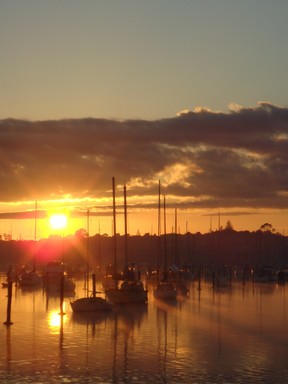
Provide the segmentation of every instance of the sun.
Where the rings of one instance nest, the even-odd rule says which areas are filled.
[[[49,219],[50,225],[52,229],[57,230],[64,229],[67,225],[67,217],[66,215],[61,213],[62,214],[52,214]]]

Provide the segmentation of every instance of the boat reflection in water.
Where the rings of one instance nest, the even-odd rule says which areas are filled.
[[[46,290],[23,291],[19,289],[13,290],[11,319],[14,325],[3,327],[0,333],[0,383],[93,383],[252,383],[272,383],[283,384],[288,382],[287,358],[288,326],[287,285],[245,282],[247,284],[235,283],[228,289],[214,290],[210,283],[203,282],[199,292],[197,282],[189,285],[190,295],[184,300],[165,302],[153,299],[153,286],[148,286],[149,299],[147,304],[114,305],[111,311],[86,314],[72,312],[69,299],[65,297],[63,314],[60,315],[59,296],[49,296],[48,307]],[[6,317],[7,289],[0,289],[0,314],[4,323]],[[76,294],[81,296],[83,283],[76,284]]]

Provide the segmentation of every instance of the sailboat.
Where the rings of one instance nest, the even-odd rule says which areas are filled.
[[[92,284],[93,282],[92,294],[93,295],[89,296],[89,242],[89,208],[87,211],[87,258],[86,277],[85,282],[87,295],[84,297],[76,299],[70,302],[73,313],[87,312],[92,313],[90,312],[106,311],[112,309],[112,304],[105,299],[101,297],[96,296],[96,276],[93,272],[92,277]]]
[[[164,207],[163,205],[164,213],[164,275],[162,280],[160,281],[158,272],[158,282],[154,290],[153,291],[153,295],[155,299],[162,300],[175,300],[177,297],[177,291],[174,287],[172,283],[167,280],[167,252],[166,229],[166,200],[164,195]],[[160,195],[161,197],[160,190],[160,182],[159,180],[158,214],[158,224],[160,227]],[[160,231],[158,228],[158,241],[160,241]]]
[[[17,283],[22,288],[37,288],[41,287],[43,283],[43,279],[42,276],[38,275],[36,272],[36,252],[37,230],[37,218],[38,214],[37,205],[37,200],[35,203],[34,230],[34,254],[33,267],[32,271],[25,271],[19,275]]]
[[[181,269],[178,265],[179,265],[178,248],[178,244],[177,223],[177,208],[175,208],[175,247],[174,251],[175,251],[174,261],[174,265],[169,268],[174,268],[174,287],[176,288],[178,297],[187,297],[189,293],[189,290],[183,280],[182,270]]]
[[[131,303],[146,303],[148,299],[148,291],[144,289],[143,283],[139,280],[136,279],[134,275],[132,276],[131,272],[128,267],[128,250],[127,215],[127,201],[126,185],[124,185],[124,214],[125,236],[125,263],[124,280],[118,288],[118,283],[115,279],[115,287],[106,290],[106,295],[109,301],[116,304]],[[115,223],[116,218],[115,199],[115,180],[113,176],[112,180],[113,196],[113,209],[114,231],[113,235],[115,240],[116,232],[116,227]],[[115,256],[114,262],[115,264],[115,270],[117,273],[117,260]],[[114,241],[115,255],[116,256],[116,245]]]
[[[95,274],[92,275],[93,281],[93,287],[92,296],[88,296],[74,300],[75,301],[70,301],[70,303],[73,313],[86,312],[88,312],[107,311],[112,309],[112,304],[105,299],[96,295],[96,291]]]

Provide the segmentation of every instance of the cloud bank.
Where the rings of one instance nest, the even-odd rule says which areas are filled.
[[[158,179],[161,180],[163,193],[172,197],[171,202],[179,207],[222,208],[288,208],[288,109],[262,102],[253,108],[242,108],[234,105],[229,113],[216,113],[203,108],[196,111],[186,111],[171,118],[152,121],[138,120],[119,121],[93,118],[52,121],[29,121],[10,119],[0,120],[0,201],[5,202],[63,198],[98,198],[111,196],[111,177],[115,176],[119,184],[127,184],[130,196],[138,196],[140,206],[156,200]]]

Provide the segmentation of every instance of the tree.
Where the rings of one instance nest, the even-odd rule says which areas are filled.
[[[80,238],[86,238],[87,236],[88,235],[86,230],[82,228],[78,230],[77,230],[74,235],[75,237]]]
[[[234,229],[232,224],[230,220],[227,221],[227,222],[224,230],[227,231],[233,231]]]
[[[260,231],[264,232],[268,232],[273,233],[275,232],[275,230],[271,224],[269,223],[264,223],[262,226],[261,224]]]

